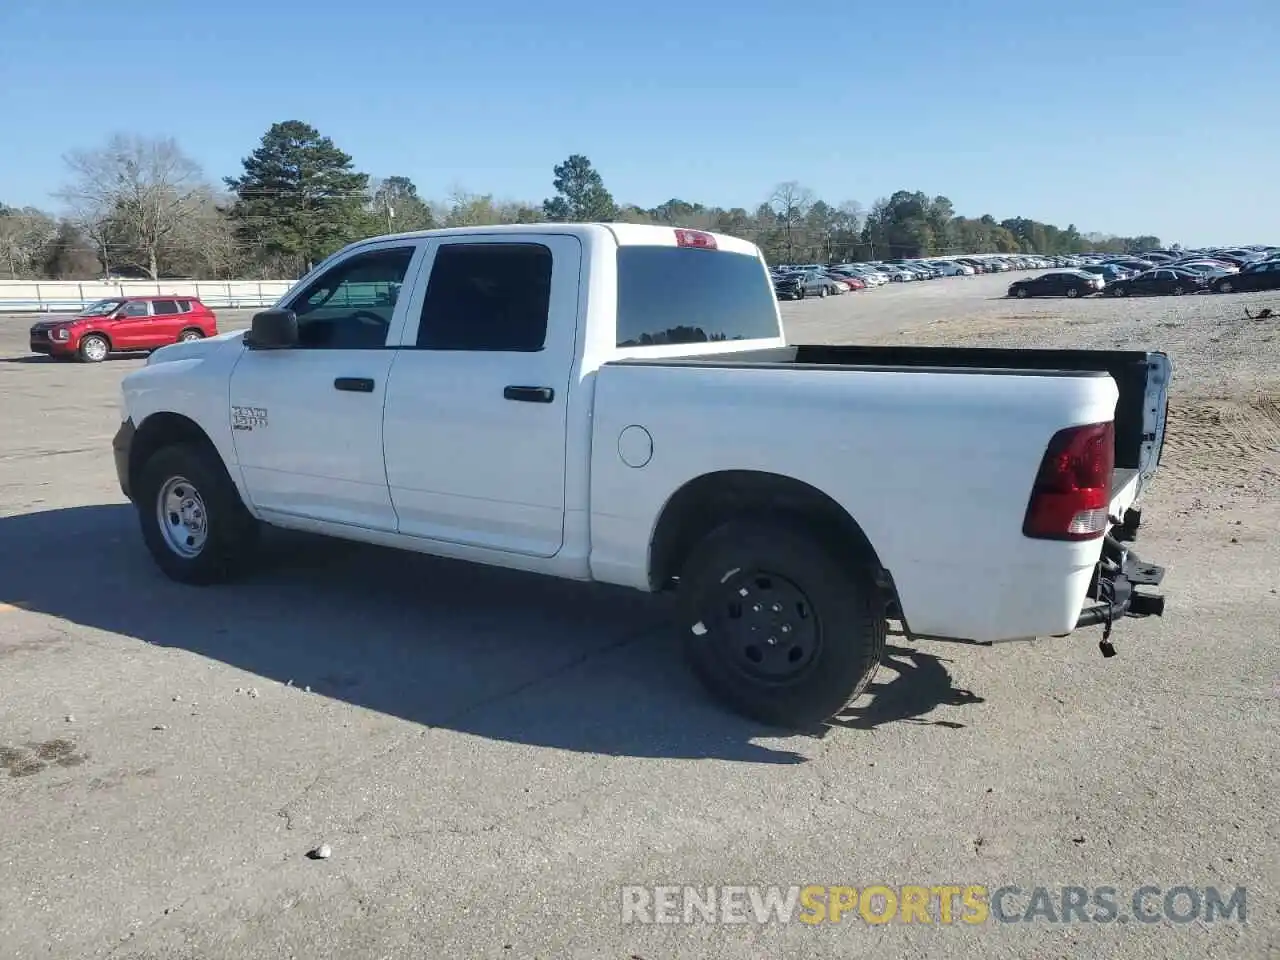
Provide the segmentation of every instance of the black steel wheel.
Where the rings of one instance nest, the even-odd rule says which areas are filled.
[[[883,656],[886,634],[885,606],[871,573],[874,562],[830,545],[801,518],[732,520],[713,531],[693,549],[680,572],[680,626],[687,655],[697,675],[718,699],[747,717],[783,728],[809,728],[831,718],[864,692]]]

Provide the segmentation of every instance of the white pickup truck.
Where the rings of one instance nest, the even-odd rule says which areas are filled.
[[[1068,633],[1085,625],[1104,624],[1104,655],[1113,619],[1162,613],[1163,597],[1133,587],[1158,584],[1163,571],[1128,553],[1141,517],[1135,505],[1160,461],[1171,365],[1163,353],[788,345],[760,250],[741,239],[699,231],[624,224],[539,224],[433,231],[361,240],[321,263],[246,331],[163,348],[123,381],[123,422],[113,444],[121,489],[136,504],[146,545],[166,575],[189,584],[216,583],[245,568],[262,523],[446,557],[680,595],[680,630],[695,670],[716,695],[750,717],[791,728],[823,722],[863,692],[882,657],[889,620],[908,637],[987,643]]]

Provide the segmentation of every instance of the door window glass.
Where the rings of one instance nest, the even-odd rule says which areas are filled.
[[[435,255],[418,329],[417,346],[425,349],[483,351],[535,352],[543,349],[547,333],[553,258],[548,246],[531,242],[442,244]]]
[[[298,317],[298,347],[322,349],[372,349],[386,346],[396,302],[415,248],[409,247],[376,250],[350,257],[326,271],[291,299],[289,306]]]

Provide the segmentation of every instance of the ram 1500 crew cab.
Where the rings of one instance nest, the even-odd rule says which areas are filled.
[[[1161,612],[1162,598],[1133,588],[1159,582],[1162,571],[1128,554],[1141,516],[1135,506],[1157,467],[1164,437],[1169,361],[1162,353],[788,345],[765,262],[753,244],[725,235],[640,225],[541,224],[422,232],[360,241],[322,262],[246,331],[163,348],[123,381],[123,421],[114,444],[121,489],[136,504],[146,545],[163,572],[180,581],[205,585],[240,570],[263,523],[453,558],[680,595],[680,630],[695,670],[715,694],[749,716],[786,726],[829,718],[865,689],[882,656],[890,619],[908,636],[984,643],[1069,633],[1080,626]]]

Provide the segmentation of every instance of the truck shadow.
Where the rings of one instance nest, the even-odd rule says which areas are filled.
[[[0,601],[163,647],[181,648],[278,682],[428,726],[448,728],[492,739],[605,755],[686,758],[791,764],[805,761],[797,751],[754,744],[752,738],[779,737],[779,731],[750,723],[713,705],[685,668],[670,623],[670,600],[619,588],[576,583],[279,531],[269,533],[258,570],[239,583],[201,589],[172,583],[156,570],[141,543],[133,507],[120,504],[77,507],[0,518]],[[891,648],[889,665],[901,676],[875,692],[871,705],[836,722],[860,729],[921,716],[939,704],[960,702],[940,661],[913,650]],[[902,658],[914,658],[915,674],[902,668]]]

